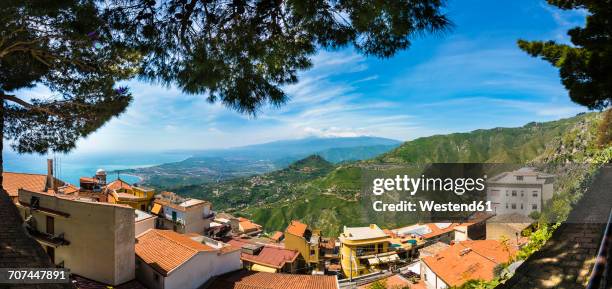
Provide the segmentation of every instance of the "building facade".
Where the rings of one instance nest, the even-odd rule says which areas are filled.
[[[136,258],[136,279],[149,289],[192,289],[199,288],[210,279],[216,276],[241,269],[240,256],[240,251],[228,246],[213,247],[198,235],[194,234],[180,234],[173,231],[153,229],[139,235],[135,246]]]
[[[135,209],[143,211],[148,211],[151,207],[155,193],[153,189],[131,185],[120,179],[118,179],[108,184],[105,188],[108,202],[111,203],[125,204]]]
[[[295,220],[293,220],[287,228],[284,234],[285,238],[284,242],[285,248],[298,251],[301,257],[306,264],[314,270],[323,271],[324,269],[324,263],[322,263],[320,244],[321,246],[321,237],[319,231],[310,229],[307,225]]]
[[[212,207],[210,202],[196,199],[189,199],[181,198],[177,199],[155,198],[151,212],[159,217],[157,221],[157,228],[172,230],[181,233],[194,233],[203,234],[210,226],[212,215]]]
[[[343,274],[348,277],[355,277],[366,274],[376,272],[400,260],[396,252],[391,250],[390,243],[390,237],[374,223],[368,227],[344,227],[343,233],[339,236],[340,244],[340,258]]]
[[[20,188],[18,208],[25,221],[28,233],[43,246],[54,264],[58,266],[68,268],[73,273],[108,285],[119,285],[135,278],[135,261],[134,248],[135,228],[134,209],[126,206],[96,202],[72,196],[50,193],[30,192]]]
[[[528,217],[532,212],[541,212],[543,205],[552,198],[554,190],[553,183],[555,176],[535,171],[533,168],[522,168],[515,171],[502,173],[492,178],[487,181],[487,200],[492,202],[492,208],[495,214],[499,215],[512,214],[520,214]]]

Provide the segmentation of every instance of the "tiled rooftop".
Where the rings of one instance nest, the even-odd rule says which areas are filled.
[[[295,261],[299,254],[297,251],[286,249],[276,246],[264,245],[260,252],[256,255],[252,255],[244,252],[241,253],[241,259],[254,263],[280,269],[288,262],[290,263]],[[235,238],[228,241],[229,244],[235,247],[241,248],[250,245],[254,244],[248,240]]]
[[[120,179],[117,179],[108,184],[106,188],[109,190],[117,190],[122,188],[125,189],[131,189],[132,187],[130,184]]]
[[[296,220],[293,220],[289,226],[287,227],[286,232],[296,236],[300,236],[303,237],[306,231],[308,226],[307,225]]]
[[[414,288],[409,286],[414,285],[405,278],[399,275],[395,274],[385,278],[377,280],[373,282],[365,284],[358,286],[358,289],[368,289],[373,288],[374,284],[374,283],[379,282],[385,285],[385,288],[393,289],[408,288]]]
[[[239,224],[240,226],[245,232],[256,231],[261,229],[261,226],[247,219],[241,218],[244,219],[240,221]]]
[[[11,172],[3,172],[3,187],[7,192],[10,197],[18,197],[18,189],[22,188],[31,191],[40,192],[45,191],[46,184],[46,180],[47,176],[42,174],[15,173]]]
[[[514,246],[505,245],[498,241],[494,240],[471,240],[457,243],[443,250],[432,256],[424,257],[422,260],[437,276],[450,286],[460,286],[467,281],[473,279],[492,280],[494,277],[494,268],[499,264],[507,262],[516,252]]]
[[[166,276],[182,264],[190,259],[201,251],[212,251],[216,249],[193,240],[188,236],[177,233],[173,231],[165,230],[150,229],[137,237],[135,248],[136,255],[144,262],[154,268],[162,274]]]
[[[307,275],[272,273],[238,271],[236,272],[227,274],[220,276],[211,284],[206,288],[213,289],[281,289],[338,289],[338,284],[335,276]]]
[[[275,241],[276,242],[280,241],[280,238],[281,240],[284,234],[282,232],[278,231],[277,231],[269,238]]]

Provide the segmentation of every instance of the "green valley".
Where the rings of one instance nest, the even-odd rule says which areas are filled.
[[[558,159],[563,157],[563,149],[572,151],[571,155],[575,156],[577,150],[583,151],[583,160],[589,157],[589,152],[594,151],[593,146],[598,124],[602,118],[602,113],[588,113],[565,119],[541,123],[531,123],[515,128],[498,128],[420,138],[406,142],[395,149],[370,160],[339,164],[333,164],[318,156],[312,156],[294,163],[285,169],[257,176],[200,185],[172,188],[175,192],[192,197],[207,199],[213,202],[217,210],[224,210],[251,218],[269,231],[284,229],[292,219],[299,219],[320,229],[326,235],[335,235],[343,228],[339,226],[353,226],[364,225],[372,221],[372,216],[367,216],[361,201],[360,194],[363,170],[374,166],[394,164],[455,163],[479,162],[488,163],[505,163],[524,164],[533,161],[557,161],[564,162],[577,160]],[[392,218],[379,220],[383,226],[393,227],[413,223],[413,219]]]

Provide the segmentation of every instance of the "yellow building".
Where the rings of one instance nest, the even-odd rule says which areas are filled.
[[[391,238],[375,224],[372,224],[368,227],[344,227],[343,233],[339,236],[340,244],[340,252],[341,264],[344,275],[348,277],[354,277],[375,272],[387,267],[395,262],[400,261],[396,252],[391,250],[390,242]]]
[[[295,250],[299,252],[302,259],[310,266],[314,266],[318,270],[323,270],[325,265],[321,263],[320,252],[320,244],[321,238],[318,230],[311,230],[307,225],[295,220],[287,227],[284,235],[285,237],[284,243],[285,248]]]
[[[141,187],[133,186],[120,179],[118,179],[106,185],[106,189],[108,196],[108,202],[111,203],[124,204],[136,209],[143,211],[147,211],[154,198],[154,191],[155,190]]]

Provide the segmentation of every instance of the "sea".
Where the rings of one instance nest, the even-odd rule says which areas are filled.
[[[51,154],[47,155],[29,154],[20,154],[10,151],[3,152],[4,166],[4,171],[14,172],[47,174],[47,159],[53,159],[55,170],[54,175],[59,179],[78,186],[80,177],[93,177],[98,169],[104,169],[107,173],[107,180],[110,181],[120,178],[129,183],[138,183],[141,181],[139,177],[125,173],[121,173],[121,170],[136,168],[147,167],[168,163],[181,161],[189,157],[189,154],[176,152],[85,152],[70,154]]]

